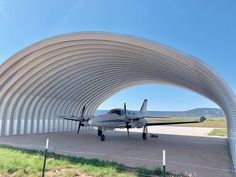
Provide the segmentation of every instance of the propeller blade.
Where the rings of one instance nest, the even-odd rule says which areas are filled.
[[[86,106],[84,105],[82,109],[80,117],[83,118],[84,116],[84,114]]]
[[[127,120],[127,114],[126,103],[124,103],[124,111],[125,117]]]
[[[79,122],[78,129],[77,128],[77,133],[78,135],[80,130],[81,124],[81,122]]]
[[[126,113],[126,103],[124,103],[124,110]]]
[[[124,103],[124,111],[125,119],[127,131],[128,138],[129,136],[129,121],[127,115],[126,103]]]
[[[129,129],[127,125],[127,129],[128,139],[129,137]]]

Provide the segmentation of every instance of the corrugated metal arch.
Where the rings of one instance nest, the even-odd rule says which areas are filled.
[[[203,62],[197,59],[164,46],[147,41],[138,39],[132,37],[108,34],[94,33],[80,33],[67,35],[58,36],[41,41],[19,52],[12,57],[0,66],[0,119],[1,135],[10,135],[31,133],[54,132],[59,131],[74,130],[76,126],[66,121],[60,120],[56,117],[59,114],[78,114],[83,105],[87,105],[86,114],[93,115],[98,106],[105,100],[115,93],[125,88],[135,85],[146,83],[160,83],[172,85],[185,88],[198,93],[208,98],[213,101],[222,108],[227,118],[228,133],[232,156],[235,157],[236,108],[236,99],[234,94],[225,81]]]

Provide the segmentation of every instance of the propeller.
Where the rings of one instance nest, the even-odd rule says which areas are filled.
[[[82,122],[90,120],[88,119],[90,118],[85,119],[84,115],[85,113],[86,105],[84,105],[81,111],[80,116],[70,115],[72,116],[64,116],[60,115],[56,117],[62,118],[66,120],[77,121],[79,122],[77,130],[77,134],[79,134],[80,128],[80,127],[86,125]]]
[[[126,107],[126,103],[124,103],[124,109],[125,117],[127,120],[127,112]]]
[[[80,129],[81,125],[81,121],[79,121],[78,129],[77,130],[77,134],[79,134]]]
[[[84,114],[86,106],[84,105],[82,109],[80,117],[83,118],[84,118]]]
[[[129,138],[129,129],[127,125],[127,132]]]
[[[124,103],[124,107],[125,121],[127,130],[128,138],[129,136],[129,130],[130,126],[129,125],[129,121],[127,115],[126,103]]]
[[[80,118],[78,127],[77,132],[78,135],[80,130],[81,125],[83,125],[83,123],[82,123],[85,119],[84,118],[84,114],[86,106],[83,106],[81,113],[79,118]]]

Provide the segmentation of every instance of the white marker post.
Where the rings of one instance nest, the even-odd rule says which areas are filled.
[[[46,144],[44,155],[44,161],[43,166],[42,177],[44,177],[44,175],[46,164],[47,153],[49,141],[49,139],[47,139]]]
[[[164,149],[163,151],[163,177],[165,177],[166,169],[165,170],[166,162],[166,153]]]

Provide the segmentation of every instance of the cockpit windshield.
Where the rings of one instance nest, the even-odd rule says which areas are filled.
[[[123,113],[124,112],[120,109],[113,109],[109,111],[108,114],[116,114],[121,116]]]

